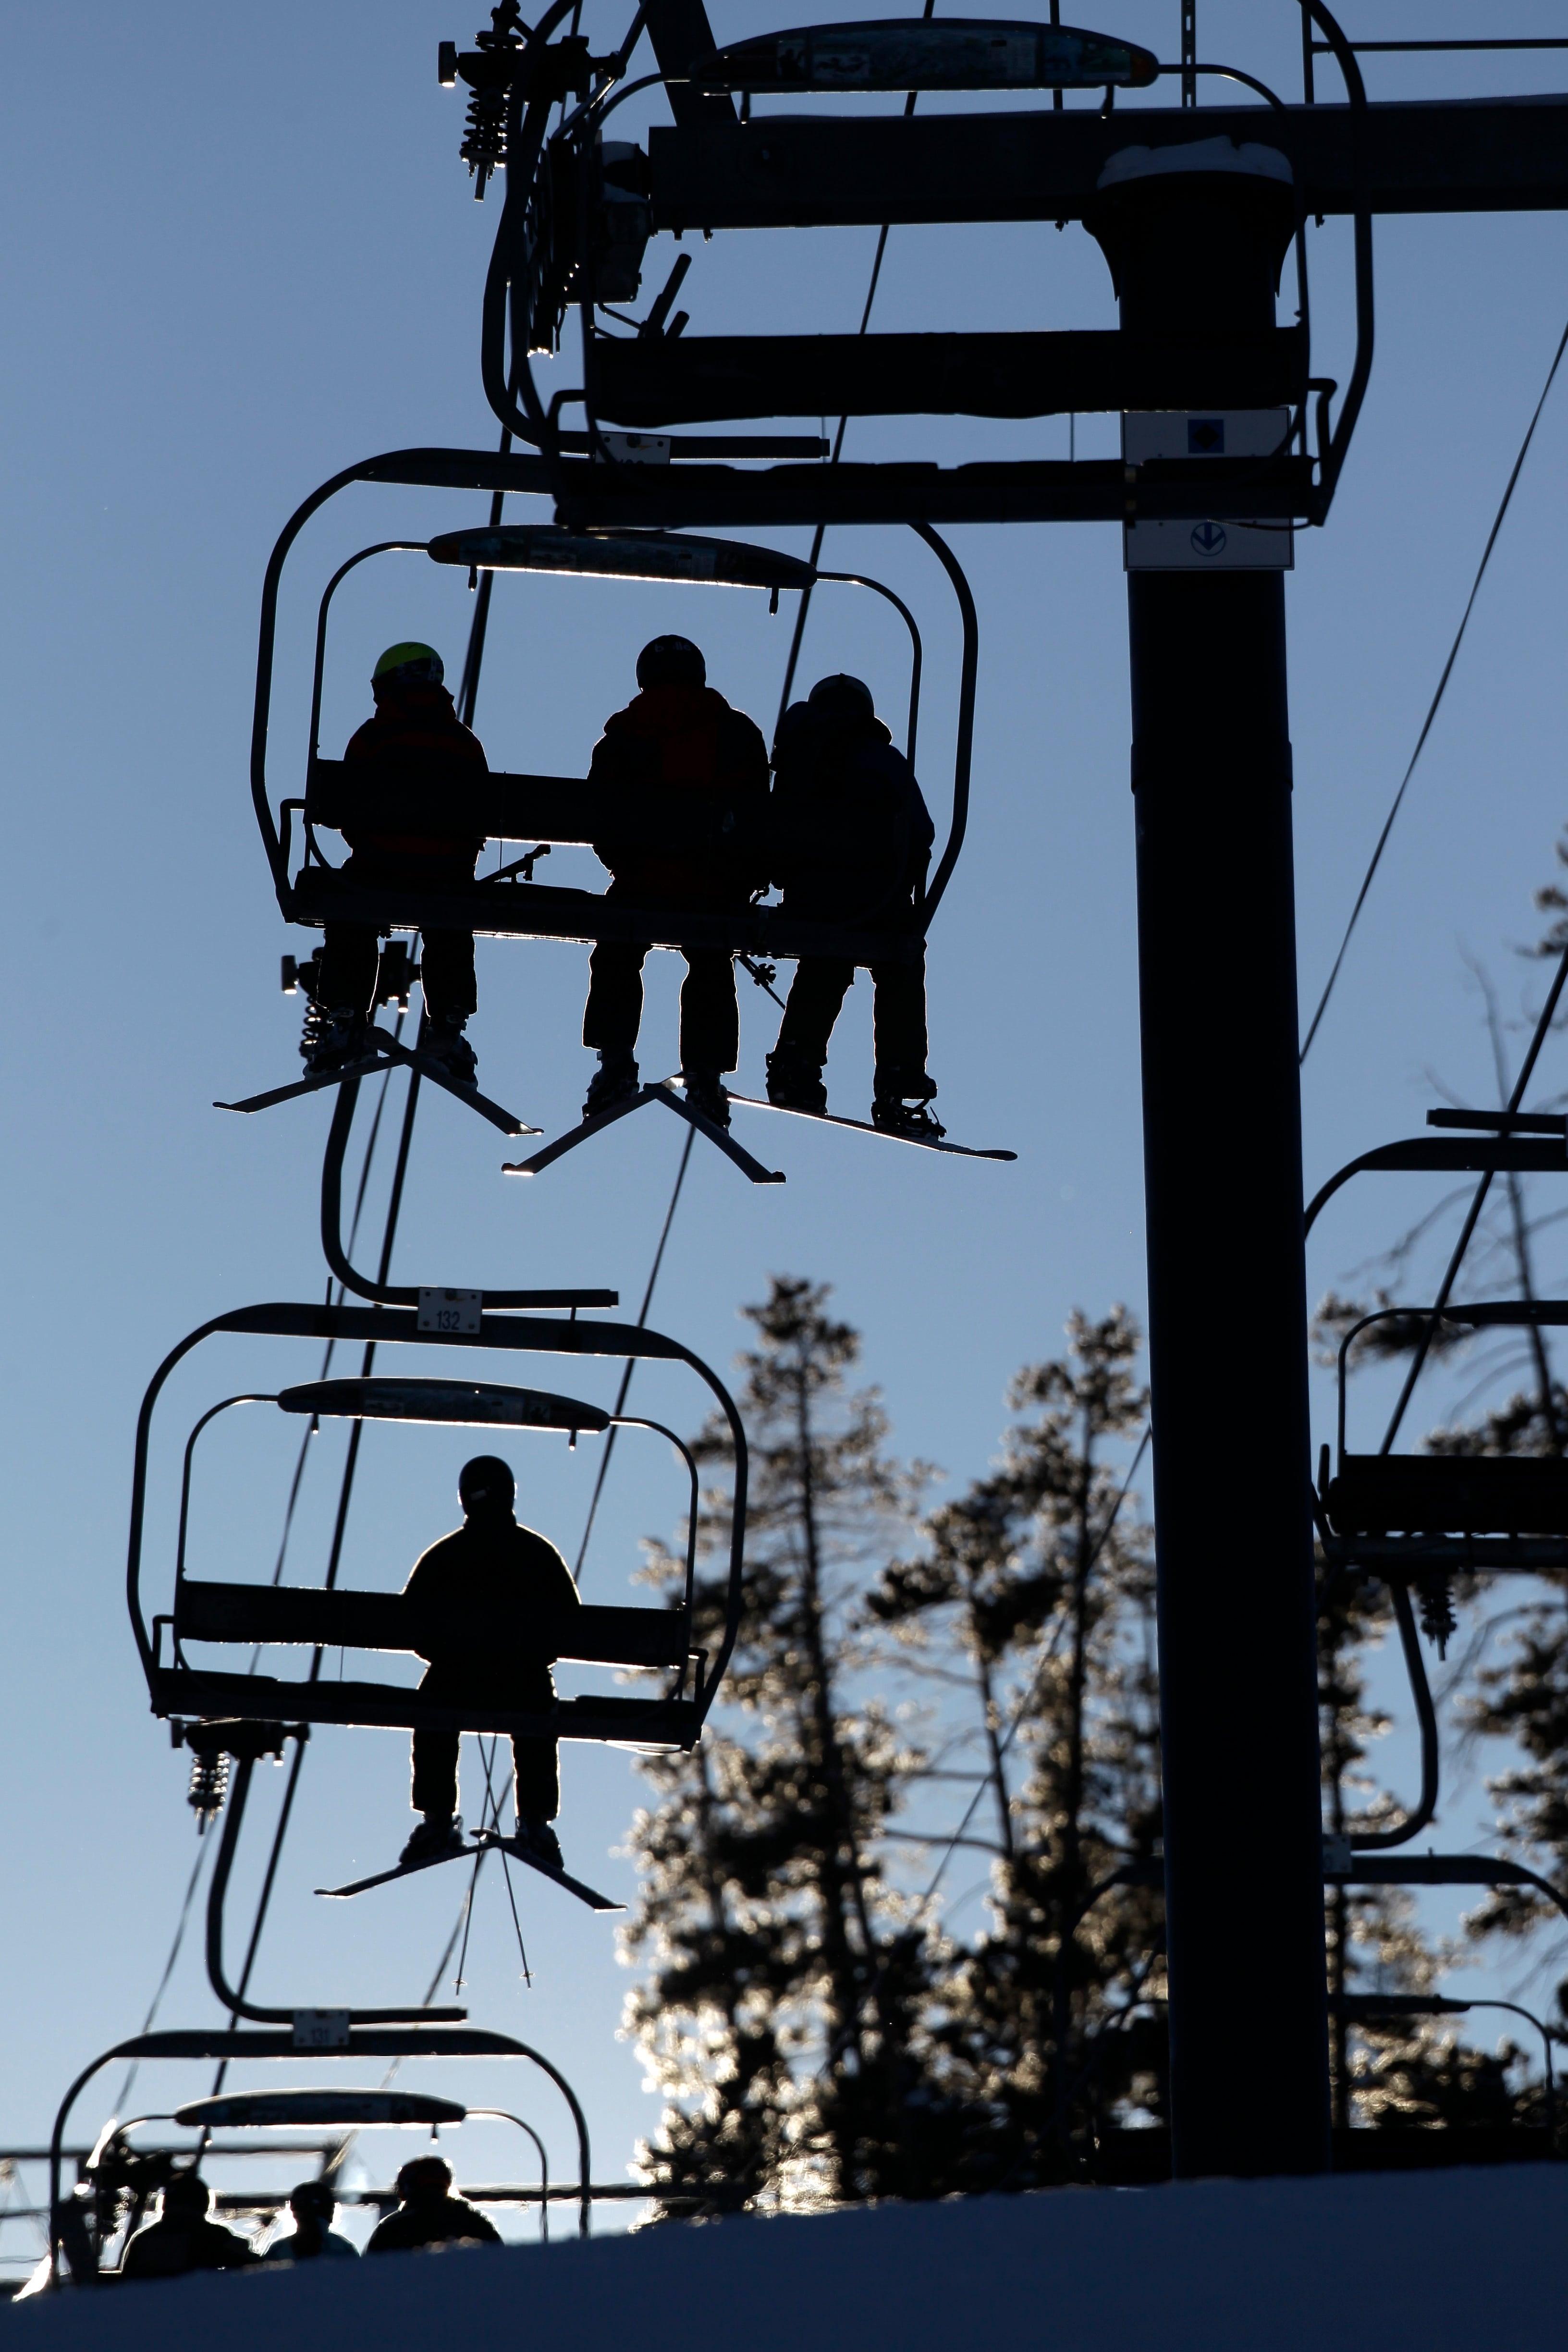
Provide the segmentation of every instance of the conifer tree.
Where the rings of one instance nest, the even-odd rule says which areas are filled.
[[[955,2171],[940,2188],[1022,2187],[1072,2173],[1088,2127],[1131,2107],[1162,2112],[1165,2037],[1149,2005],[1161,1988],[1160,1895],[1147,1886],[1117,1886],[1090,1900],[1108,1879],[1157,1856],[1160,1824],[1152,1571],[1146,1530],[1121,1501],[1125,1444],[1142,1423],[1148,1401],[1133,1377],[1139,1335],[1122,1308],[1098,1322],[1073,1315],[1068,1356],[1020,1373],[1008,1398],[1016,1414],[1000,1466],[927,1520],[925,1551],[888,1570],[870,1597],[868,1611],[918,1653],[955,1642],[969,1668],[995,1836],[992,1926],[945,1972],[934,2032],[971,2127],[949,2137]]]
[[[921,2015],[931,1977],[926,1944],[882,1876],[879,1838],[914,1761],[884,1705],[858,1686],[852,1613],[857,1587],[910,1514],[920,1478],[888,1457],[886,1421],[874,1391],[845,1390],[860,1349],[857,1333],[827,1314],[826,1288],[776,1276],[766,1303],[746,1310],[759,1341],[742,1360],[741,1402],[750,1449],[745,1612],[720,1714],[695,1756],[658,1758],[646,1767],[659,1801],[637,1817],[632,1838],[645,1877],[625,1953],[652,1970],[628,2003],[627,2024],[668,2103],[659,2132],[641,2154],[645,2176],[663,2188],[666,2210],[697,2210],[714,2192],[793,2205],[920,2191],[920,2142],[935,2101],[922,2097]],[[714,1639],[722,1618],[722,1584],[706,1567],[699,1591],[699,1638]],[[721,1473],[731,1458],[727,1431],[714,1422],[698,1441],[699,1458]],[[699,1539],[708,1560],[723,1516],[716,1495],[708,1496]],[[679,1571],[667,1553],[648,1571],[666,1581]]]

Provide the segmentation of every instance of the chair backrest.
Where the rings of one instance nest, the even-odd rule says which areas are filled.
[[[426,1616],[402,1595],[242,1584],[184,1579],[176,1587],[174,1623],[177,1641],[334,1647],[425,1654]],[[684,1611],[585,1605],[557,1622],[545,1622],[524,1611],[489,1610],[470,1627],[475,1650],[503,1652],[509,1641],[536,1656],[627,1666],[673,1667],[684,1663],[689,1644]],[[462,1643],[465,1621],[443,1612],[440,1622],[442,1647]]]
[[[306,817],[312,824],[395,832],[429,830],[437,818],[444,830],[481,833],[488,838],[580,844],[588,842],[589,794],[585,781],[563,777],[495,772],[478,776],[471,766],[456,762],[449,772],[434,776],[427,768],[410,772],[394,764],[316,760],[311,762],[306,791]]]
[[[488,839],[585,846],[596,838],[699,851],[741,840],[734,816],[709,795],[659,787],[611,796],[585,780],[492,772],[482,777],[462,763],[443,773],[404,769],[394,763],[317,760],[310,764],[305,802],[306,822],[332,828],[385,832],[481,834]]]
[[[1371,1536],[1393,1532],[1568,1535],[1568,1462],[1543,1457],[1487,1457],[1458,1455],[1346,1455],[1323,1500],[1331,1524],[1337,1533]]]

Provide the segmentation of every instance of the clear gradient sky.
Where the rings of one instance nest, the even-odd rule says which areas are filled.
[[[499,205],[475,206],[458,154],[463,100],[436,87],[437,40],[472,37],[470,18],[421,0],[58,10],[18,1],[6,14],[0,656],[8,719],[4,1206],[8,1252],[0,1882],[7,1889],[0,2138],[43,2138],[62,2085],[91,2053],[141,2025],[195,1852],[182,1764],[148,1713],[121,1598],[132,1439],[140,1391],[168,1345],[226,1306],[321,1293],[314,1201],[325,1101],[241,1122],[210,1103],[292,1076],[300,1002],[278,994],[278,956],[310,944],[279,922],[247,803],[247,760],[259,579],[275,532],[310,487],[357,457],[414,444],[494,445],[478,371],[479,294]],[[1144,1296],[1124,596],[1114,528],[960,530],[984,631],[971,837],[931,943],[932,1067],[953,1136],[1017,1149],[1016,1167],[975,1166],[776,1120],[743,1130],[790,1178],[759,1192],[699,1147],[655,1318],[722,1367],[773,1269],[832,1281],[892,1416],[896,1445],[965,1480],[991,1456],[1010,1372],[1057,1349],[1067,1313]],[[1379,226],[1377,366],[1330,528],[1300,539],[1289,605],[1302,997],[1314,1000],[1447,651],[1497,501],[1568,312],[1568,224],[1552,215]],[[1436,1075],[1461,1097],[1496,1099],[1472,958],[1516,1016],[1540,980],[1517,956],[1567,811],[1563,781],[1568,386],[1550,404],[1447,698],[1305,1077],[1308,1188],[1357,1150],[1419,1126]],[[615,1285],[635,1311],[681,1144],[675,1122],[647,1112],[531,1186],[503,1180],[491,1131],[441,1100],[422,1110],[395,1270],[405,1280]],[[697,635],[721,690],[771,726],[790,625],[742,593],[500,581],[477,724],[498,766],[581,773],[605,715],[629,696],[637,646],[660,628]],[[322,1730],[311,1745],[256,1988],[282,2002],[417,1999],[447,1936],[458,1892],[441,1873],[341,1910],[310,1890],[391,1856],[405,1832],[405,1762],[395,1736]],[[626,1985],[607,1927],[544,1890],[528,1890],[529,1991],[497,1885],[483,1890],[468,1966],[474,2018],[537,2041],[582,2087],[603,2177],[618,2177],[657,2114],[616,2027]],[[895,230],[874,320],[884,328],[1110,325],[1109,274],[1082,230]],[[574,1118],[588,1065],[578,1040],[585,949],[484,944],[476,1039],[485,1085],[552,1134]],[[681,299],[699,331],[852,330],[860,317],[874,231],[699,242]],[[284,600],[273,741],[278,776],[302,780],[314,598],[355,546],[476,520],[480,499],[357,488],[305,532]],[[428,636],[458,666],[469,613],[464,577],[403,555],[363,570],[341,596],[325,706],[329,750],[365,715],[371,660],[393,637]],[[461,1438],[367,1435],[343,1580],[390,1587],[453,1517]],[[193,1561],[209,1574],[269,1571],[294,1441],[258,1409],[214,1433],[194,1518]],[[827,561],[878,570],[917,606],[929,653],[919,770],[941,823],[947,810],[957,643],[950,590],[908,532],[834,534]],[[310,1374],[314,1349],[222,1342],[171,1389],[151,1558],[166,1576],[176,1437],[219,1393]],[[573,1749],[565,1763],[567,1855],[590,1878],[628,1893],[622,1842],[640,1790],[628,1756]],[[590,1598],[619,1596],[643,1535],[671,1530],[682,1500],[674,1467],[628,1444],[618,1456],[586,1580]],[[813,610],[804,677],[848,667],[896,711],[906,675],[897,619],[837,589]],[[1312,1243],[1313,1295],[1338,1282],[1439,1197],[1430,1181],[1385,1178],[1352,1191]],[[1068,426],[910,419],[851,425],[851,455],[1067,454]],[[1296,10],[1202,0],[1202,51],[1299,90]],[[1506,26],[1457,0],[1360,0],[1344,13],[1362,36],[1562,29],[1550,0],[1510,0]],[[1560,60],[1368,61],[1374,96],[1555,87]],[[574,1551],[594,1461],[518,1447],[521,1513]],[[1349,373],[1348,231],[1332,224],[1312,243],[1316,369]],[[1193,1105],[1192,1143],[1222,1187],[1247,1182],[1248,1071],[1227,1099]],[[864,1117],[869,1091],[868,990],[852,996],[830,1071],[835,1107]],[[312,1462],[291,1572],[307,1581],[323,1549],[341,1436]],[[1121,0],[1105,22],[1172,55],[1176,0]],[[1444,1806],[1438,1843],[1484,1836],[1483,1756]],[[674,971],[652,973],[645,1062],[674,1065]],[[214,2019],[193,1937],[160,2021]],[[280,1779],[263,1769],[233,1916],[243,1920]],[[774,1013],[746,988],[742,1082],[757,1091]],[[638,1401],[689,1427],[701,1412],[695,1385],[649,1373]],[[1212,1313],[1246,1326],[1247,1266],[1215,1264]],[[499,2132],[460,2160],[468,2178],[517,2168]],[[454,2087],[506,2105],[517,2086],[470,2069]],[[720,35],[759,29],[757,11],[714,0]],[[1080,421],[1079,454],[1110,451],[1115,420]],[[1554,1040],[1535,1099],[1568,1087]],[[549,879],[589,878],[581,853],[552,857]],[[1212,1458],[1222,1492],[1226,1427],[1215,1397]],[[1412,1751],[1396,1728],[1389,1769],[1408,1788]],[[657,289],[674,255],[660,239],[644,283]],[[525,2108],[567,2154],[545,2097]],[[589,5],[596,40],[624,15]]]

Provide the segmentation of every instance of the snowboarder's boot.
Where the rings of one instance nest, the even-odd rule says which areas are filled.
[[[461,1816],[455,1814],[426,1813],[412,1832],[399,1856],[399,1866],[407,1866],[464,1851],[465,1845]]]
[[[942,1139],[946,1131],[928,1108],[938,1089],[924,1071],[892,1069],[877,1073],[871,1121],[879,1129],[916,1141],[935,1141]]]
[[[637,1093],[639,1082],[637,1063],[631,1052],[599,1049],[600,1066],[591,1082],[583,1108],[583,1118],[589,1119],[607,1112]]]
[[[769,1103],[778,1108],[823,1115],[827,1109],[827,1093],[822,1078],[821,1066],[810,1062],[795,1048],[783,1044],[766,1057],[766,1091]]]

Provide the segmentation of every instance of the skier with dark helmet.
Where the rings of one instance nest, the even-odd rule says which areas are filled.
[[[873,1124],[913,1140],[939,1140],[945,1131],[928,1107],[938,1090],[928,1075],[924,952],[916,918],[935,831],[912,770],[876,713],[871,691],[860,679],[838,673],[817,681],[805,700],[786,709],[775,740],[770,822],[772,878],[783,890],[783,913],[908,940],[915,952],[871,963],[875,1062]],[[803,957],[797,966],[774,1050],[767,1060],[768,1099],[780,1107],[823,1113],[828,1103],[822,1075],[833,1027],[856,971],[848,958]]]
[[[452,787],[489,774],[480,740],[458,719],[438,652],[411,640],[387,647],[375,665],[372,681],[375,713],[351,737],[343,764],[374,782],[428,793],[429,822],[415,831],[374,829],[361,824],[343,829],[352,854],[341,870],[346,881],[370,888],[436,891],[469,886],[485,837],[469,827],[443,821],[443,803]],[[370,924],[329,921],[300,1050],[312,1073],[342,1069],[366,1055],[379,967],[379,932]],[[461,1083],[473,1083],[477,1059],[462,1032],[477,1006],[472,932],[467,930],[429,929],[423,934],[421,965],[426,1018],[420,1044]]]
[[[465,1464],[458,1482],[465,1525],[430,1546],[416,1561],[404,1591],[418,1620],[418,1652],[429,1662],[418,1693],[436,1704],[520,1714],[549,1712],[556,1702],[551,1669],[581,1601],[565,1559],[545,1538],[517,1522],[514,1514],[515,1483],[509,1465],[495,1456],[479,1456]],[[402,1864],[426,1861],[463,1848],[463,1828],[458,1812],[460,1732],[424,1727],[414,1730],[411,1804],[423,1817],[403,1849]],[[558,1871],[563,1860],[552,1823],[560,1801],[556,1741],[546,1736],[512,1738],[517,1851]]]
[[[702,652],[684,636],[664,635],[650,641],[637,656],[637,697],[609,719],[593,756],[589,781],[604,816],[593,846],[614,877],[605,902],[665,912],[742,912],[767,877],[762,835],[766,814],[768,762],[764,741],[755,724],[708,685]],[[732,956],[727,950],[688,950],[680,1004],[679,1059],[689,1101],[721,1125],[730,1123],[723,1076],[738,1061],[739,1021]],[[584,1117],[606,1111],[636,1092],[639,1076],[635,1054],[643,1006],[642,969],[648,947],[603,940],[592,952],[583,1043],[598,1053],[600,1066],[588,1088]],[[647,803],[656,793],[672,816],[668,840],[649,839]]]

